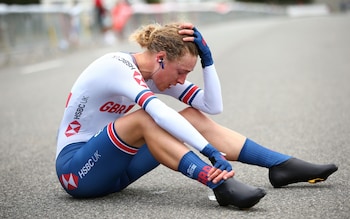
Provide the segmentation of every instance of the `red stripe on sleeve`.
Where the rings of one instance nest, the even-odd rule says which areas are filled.
[[[199,89],[198,86],[193,86],[187,93],[183,98],[183,102],[187,104],[188,104],[188,102],[197,89]]]
[[[146,92],[139,98],[138,103],[142,108],[143,106],[143,105],[148,98],[154,95],[151,91],[147,92]]]

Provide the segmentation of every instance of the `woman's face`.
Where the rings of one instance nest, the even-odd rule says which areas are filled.
[[[152,78],[156,85],[159,90],[162,91],[176,85],[177,83],[182,84],[184,83],[186,79],[188,74],[194,69],[197,62],[197,56],[193,56],[188,53],[182,57],[178,60],[171,61],[171,62],[165,59],[163,62],[164,69],[160,69],[158,73],[155,74]]]

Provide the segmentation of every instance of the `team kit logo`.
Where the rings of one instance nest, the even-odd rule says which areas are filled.
[[[77,173],[78,175],[72,174],[74,173],[62,174],[59,178],[59,179],[63,187],[68,190],[74,190],[78,188],[79,179],[83,179],[94,167],[99,160],[100,160],[102,156],[97,149],[94,153],[86,162]]]
[[[62,174],[59,179],[63,187],[68,190],[73,190],[77,188],[78,186],[79,177],[76,175],[72,173],[68,173],[70,174]]]
[[[144,87],[147,88],[148,88],[148,87],[144,79],[140,73],[136,71],[135,71],[133,76],[135,80],[139,85]]]
[[[68,126],[65,132],[65,134],[68,138],[69,137],[78,133],[79,133],[81,126],[81,125],[78,121],[82,115],[84,111],[84,107],[85,108],[88,101],[89,97],[85,96],[83,96],[80,101],[78,105],[74,114],[74,121],[68,124]],[[72,93],[70,93],[70,94],[67,101],[66,107],[67,107],[69,102],[72,95]]]
[[[69,137],[78,133],[81,127],[81,124],[76,120],[75,120],[69,124],[66,130],[65,134],[68,138]]]

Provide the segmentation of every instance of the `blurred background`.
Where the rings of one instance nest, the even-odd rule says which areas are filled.
[[[247,19],[267,16],[299,16],[322,15],[332,13],[346,13],[350,11],[350,0],[230,0],[136,0],[13,0],[0,0],[0,67],[16,64],[32,62],[84,48],[90,48],[98,46],[115,45],[124,41],[130,32],[141,25],[154,22],[161,23],[172,21],[191,21],[198,26],[231,19]]]

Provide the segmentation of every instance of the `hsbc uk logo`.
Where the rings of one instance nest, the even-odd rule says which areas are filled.
[[[69,124],[66,130],[65,134],[68,138],[69,137],[78,133],[81,127],[81,124],[76,120],[75,120]]]
[[[83,179],[83,176],[84,178],[99,160],[100,159],[102,155],[100,154],[99,154],[98,150],[96,150],[93,155],[92,155],[90,159],[87,160],[87,161],[78,173],[80,178]]]
[[[85,108],[88,101],[89,97],[83,96],[79,104],[78,105],[78,106],[74,115],[74,119],[79,120],[77,119],[81,119],[80,118],[83,113],[84,109]]]
[[[63,187],[68,190],[73,190],[77,188],[78,186],[79,177],[76,175],[71,173],[69,174],[62,174],[59,179]]]

